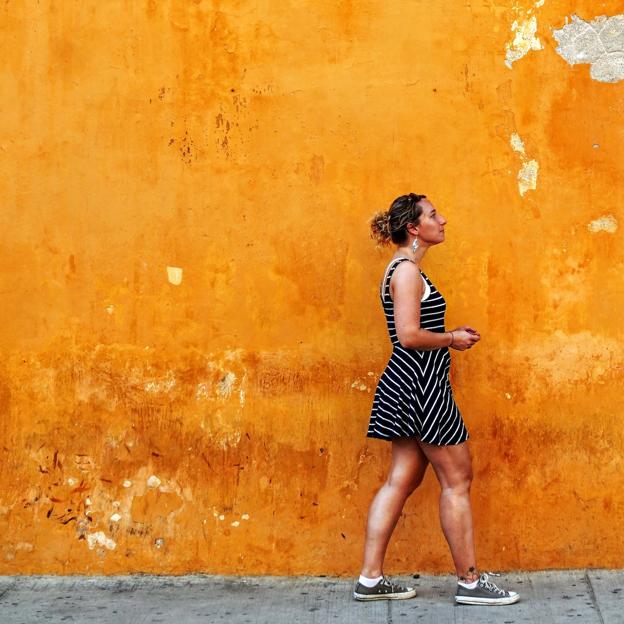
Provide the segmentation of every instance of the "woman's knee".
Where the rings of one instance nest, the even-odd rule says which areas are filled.
[[[419,486],[422,482],[424,477],[424,471],[419,471],[418,473],[394,472],[389,475],[387,483],[390,487],[395,488],[407,496],[411,495]]]
[[[472,467],[469,465],[459,470],[455,471],[453,475],[449,478],[445,479],[445,482],[441,484],[443,490],[450,490],[454,493],[462,493],[469,492],[470,490],[473,479],[473,474]]]

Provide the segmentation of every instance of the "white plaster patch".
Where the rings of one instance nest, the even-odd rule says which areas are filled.
[[[154,540],[154,543],[155,547],[159,549],[163,547],[165,543],[165,542],[164,538],[159,537]]]
[[[232,393],[236,379],[236,375],[230,371],[218,382],[217,387],[217,393],[220,397],[224,398],[228,398]]]
[[[77,483],[77,480],[71,477],[70,476],[67,480],[68,485],[73,486]]]
[[[506,58],[505,63],[507,67],[512,68],[512,64],[522,58],[531,50],[540,50],[544,48],[536,35],[537,29],[537,20],[535,15],[531,15],[534,9],[529,9],[523,16],[520,10],[516,9],[519,13],[518,18],[512,23],[511,28],[513,39],[506,44]],[[542,6],[539,1],[534,7]]]
[[[88,496],[85,500],[85,504],[88,506],[92,505],[92,501]]]
[[[31,552],[35,549],[34,548],[33,544],[28,542],[19,542],[15,544],[15,549],[19,551],[19,550],[27,552]]]
[[[153,475],[148,478],[147,482],[147,486],[150,488],[154,488],[158,487],[161,483],[161,481],[157,476]]]
[[[604,15],[595,18],[589,22],[582,19],[576,15],[571,16],[571,23],[566,19],[566,23],[561,29],[553,30],[553,36],[559,44],[555,51],[571,65],[586,63],[590,64],[590,75],[592,79],[601,82],[614,83],[624,79],[624,14],[620,14],[609,17]]]
[[[518,175],[518,183],[519,191],[522,197],[529,190],[535,190],[537,185],[537,178],[539,167],[537,160],[530,160],[523,163]]]
[[[359,379],[357,379],[351,384],[351,388],[356,389],[362,392],[370,392],[370,390],[368,386]]]
[[[166,267],[167,271],[168,281],[174,285],[180,285],[182,281],[183,269],[179,267],[168,266]]]
[[[590,222],[587,227],[592,233],[596,233],[602,231],[609,233],[615,233],[618,227],[618,223],[616,218],[611,215],[605,215]]]
[[[233,521],[230,526],[237,527],[241,524],[240,523],[239,521]]]
[[[110,520],[113,522],[118,522],[122,517],[119,513],[115,513],[110,516]]]
[[[106,306],[105,310],[109,315],[114,313],[115,307],[115,306],[111,304],[107,306]]]
[[[241,519],[247,521],[245,520],[249,520],[250,517],[249,514],[245,513],[246,514],[242,514]]]
[[[538,162],[533,159],[529,160],[526,155],[525,145],[519,134],[514,132],[510,138],[510,144],[513,150],[519,154],[522,163],[517,175],[518,187],[521,197],[529,190],[535,190],[537,185],[537,178],[539,167]]]
[[[223,433],[219,439],[218,443],[222,450],[226,450],[230,446],[234,446],[238,445],[241,439],[241,431],[234,431],[232,432]]]
[[[96,545],[103,546],[108,549],[111,550],[115,549],[116,543],[111,538],[107,538],[103,531],[99,531],[94,533],[87,535],[86,540],[88,544],[89,549],[93,550]]]
[[[151,393],[166,393],[172,390],[176,385],[176,380],[174,375],[170,370],[166,377],[162,379],[158,380],[153,380],[149,381],[144,384],[144,391]]]
[[[524,143],[521,138],[518,134],[514,132],[510,138],[510,143],[513,150],[525,156],[525,148]]]
[[[131,487],[132,483],[133,482],[127,479],[125,480],[124,480],[122,484],[124,488],[128,488]]]

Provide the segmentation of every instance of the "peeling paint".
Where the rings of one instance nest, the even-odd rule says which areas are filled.
[[[225,376],[220,380],[217,386],[217,393],[220,397],[224,398],[228,398],[232,393],[235,381],[236,381],[236,375],[232,372],[227,372]]]
[[[539,167],[539,163],[534,159],[527,160],[525,146],[523,141],[519,134],[514,132],[510,138],[510,144],[513,150],[520,154],[521,162],[521,166],[517,175],[518,187],[521,197],[529,190],[535,190],[537,187],[537,179]]]
[[[182,283],[183,269],[179,267],[167,266],[167,275],[169,283],[175,285],[179,285]]]
[[[537,160],[530,160],[523,163],[519,172],[518,173],[518,183],[519,191],[522,197],[529,190],[535,190],[537,187],[537,178],[539,167]]]
[[[152,475],[148,478],[147,482],[147,486],[150,488],[156,488],[161,484],[161,480],[156,476]]]
[[[533,7],[525,11],[516,7],[517,19],[511,24],[511,30],[514,38],[506,44],[506,56],[505,63],[508,68],[512,68],[513,63],[525,56],[530,50],[539,50],[543,49],[542,43],[536,35],[537,29],[537,19],[535,15],[532,15],[534,8],[538,8],[543,5],[543,1],[538,1]]]
[[[144,388],[145,392],[154,393],[166,393],[171,391],[176,385],[176,380],[174,375],[170,370],[167,375],[164,379],[151,380],[144,383]]]
[[[511,136],[510,141],[511,146],[513,150],[525,156],[525,148],[524,143],[521,138],[518,134],[514,132]]]
[[[98,531],[87,535],[86,539],[89,549],[93,550],[96,545],[103,546],[108,549],[112,550],[116,548],[116,542],[112,539],[107,537],[103,531]]]
[[[595,233],[603,231],[609,233],[615,233],[618,227],[618,223],[616,218],[611,215],[605,215],[590,222],[587,227],[591,232]]]
[[[576,15],[571,16],[571,24],[566,17],[566,24],[561,28],[553,31],[553,36],[559,44],[555,51],[571,65],[583,63],[590,64],[590,77],[598,82],[614,83],[624,79],[624,13],[610,17],[600,16],[588,22]]]

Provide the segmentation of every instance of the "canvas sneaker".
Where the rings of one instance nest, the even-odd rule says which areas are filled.
[[[507,605],[515,603],[519,600],[519,593],[512,591],[506,591],[500,588],[489,580],[489,576],[500,576],[499,574],[489,573],[482,573],[479,578],[476,586],[472,589],[467,588],[459,584],[457,586],[457,591],[455,597],[456,602],[460,604],[477,605]]]
[[[352,596],[357,600],[361,601],[384,600],[395,600],[408,599],[413,597],[417,594],[414,588],[406,587],[391,582],[384,576],[374,587],[367,587],[357,582]]]

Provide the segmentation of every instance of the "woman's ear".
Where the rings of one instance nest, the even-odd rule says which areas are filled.
[[[418,235],[418,231],[416,226],[414,224],[410,223],[408,224],[407,224],[406,228],[409,234],[416,236]]]

